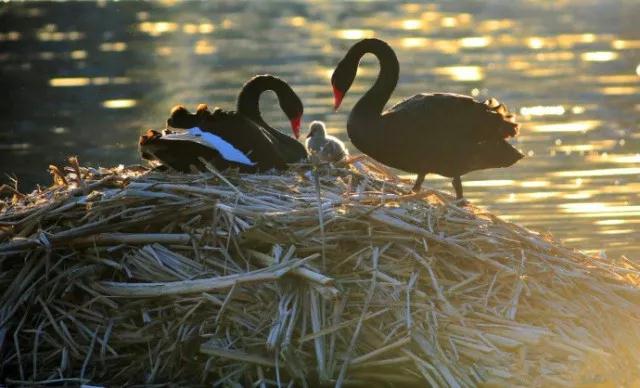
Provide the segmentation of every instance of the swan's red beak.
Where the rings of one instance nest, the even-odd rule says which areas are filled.
[[[296,139],[298,139],[300,135],[300,128],[302,115],[299,115],[299,116],[290,120],[291,125],[293,133]]]
[[[341,104],[342,100],[344,96],[344,92],[337,88],[336,86],[332,85],[333,89],[334,99],[334,110],[336,110],[337,111]]]

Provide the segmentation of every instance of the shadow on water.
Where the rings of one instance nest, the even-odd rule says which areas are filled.
[[[516,145],[529,156],[511,169],[476,172],[466,176],[465,192],[472,201],[521,224],[550,232],[571,246],[640,258],[640,98],[640,27],[640,4],[636,1],[569,0],[561,2],[495,1],[466,1],[423,4],[387,2],[244,2],[184,3],[180,2],[14,3],[0,4],[0,87],[5,96],[0,107],[0,183],[17,175],[22,191],[50,181],[46,169],[50,163],[62,163],[68,155],[77,154],[82,162],[99,165],[139,162],[135,144],[142,129],[162,127],[171,105],[179,103],[192,107],[201,102],[232,108],[239,87],[254,73],[274,73],[290,81],[305,103],[305,120],[325,119],[331,132],[345,139],[344,124],[351,106],[377,75],[377,65],[372,58],[365,58],[359,75],[340,112],[334,114],[328,79],[335,64],[354,40],[375,35],[388,41],[397,50],[401,63],[401,80],[391,102],[421,91],[449,91],[478,97],[497,96],[518,113],[524,127]],[[261,103],[268,121],[286,129],[285,116],[275,108],[275,97],[266,96]],[[449,182],[431,175],[426,183],[450,191]]]

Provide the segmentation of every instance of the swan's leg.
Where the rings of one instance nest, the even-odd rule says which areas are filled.
[[[458,199],[458,200],[463,198],[463,190],[460,176],[455,176],[452,181],[453,186],[456,192],[456,199]]]
[[[426,174],[424,173],[419,173],[417,176],[416,181],[412,189],[413,192],[418,193],[421,189],[422,184],[424,180]]]

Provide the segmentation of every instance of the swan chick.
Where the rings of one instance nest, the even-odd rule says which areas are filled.
[[[326,134],[326,129],[325,124],[321,121],[313,121],[310,125],[305,145],[309,153],[309,154],[317,156],[322,162],[330,162],[334,163],[344,160],[349,154],[344,143],[336,137]]]

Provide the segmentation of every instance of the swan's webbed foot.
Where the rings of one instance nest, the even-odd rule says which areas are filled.
[[[457,206],[460,207],[465,207],[471,204],[470,203],[466,198],[459,198],[452,202]]]

